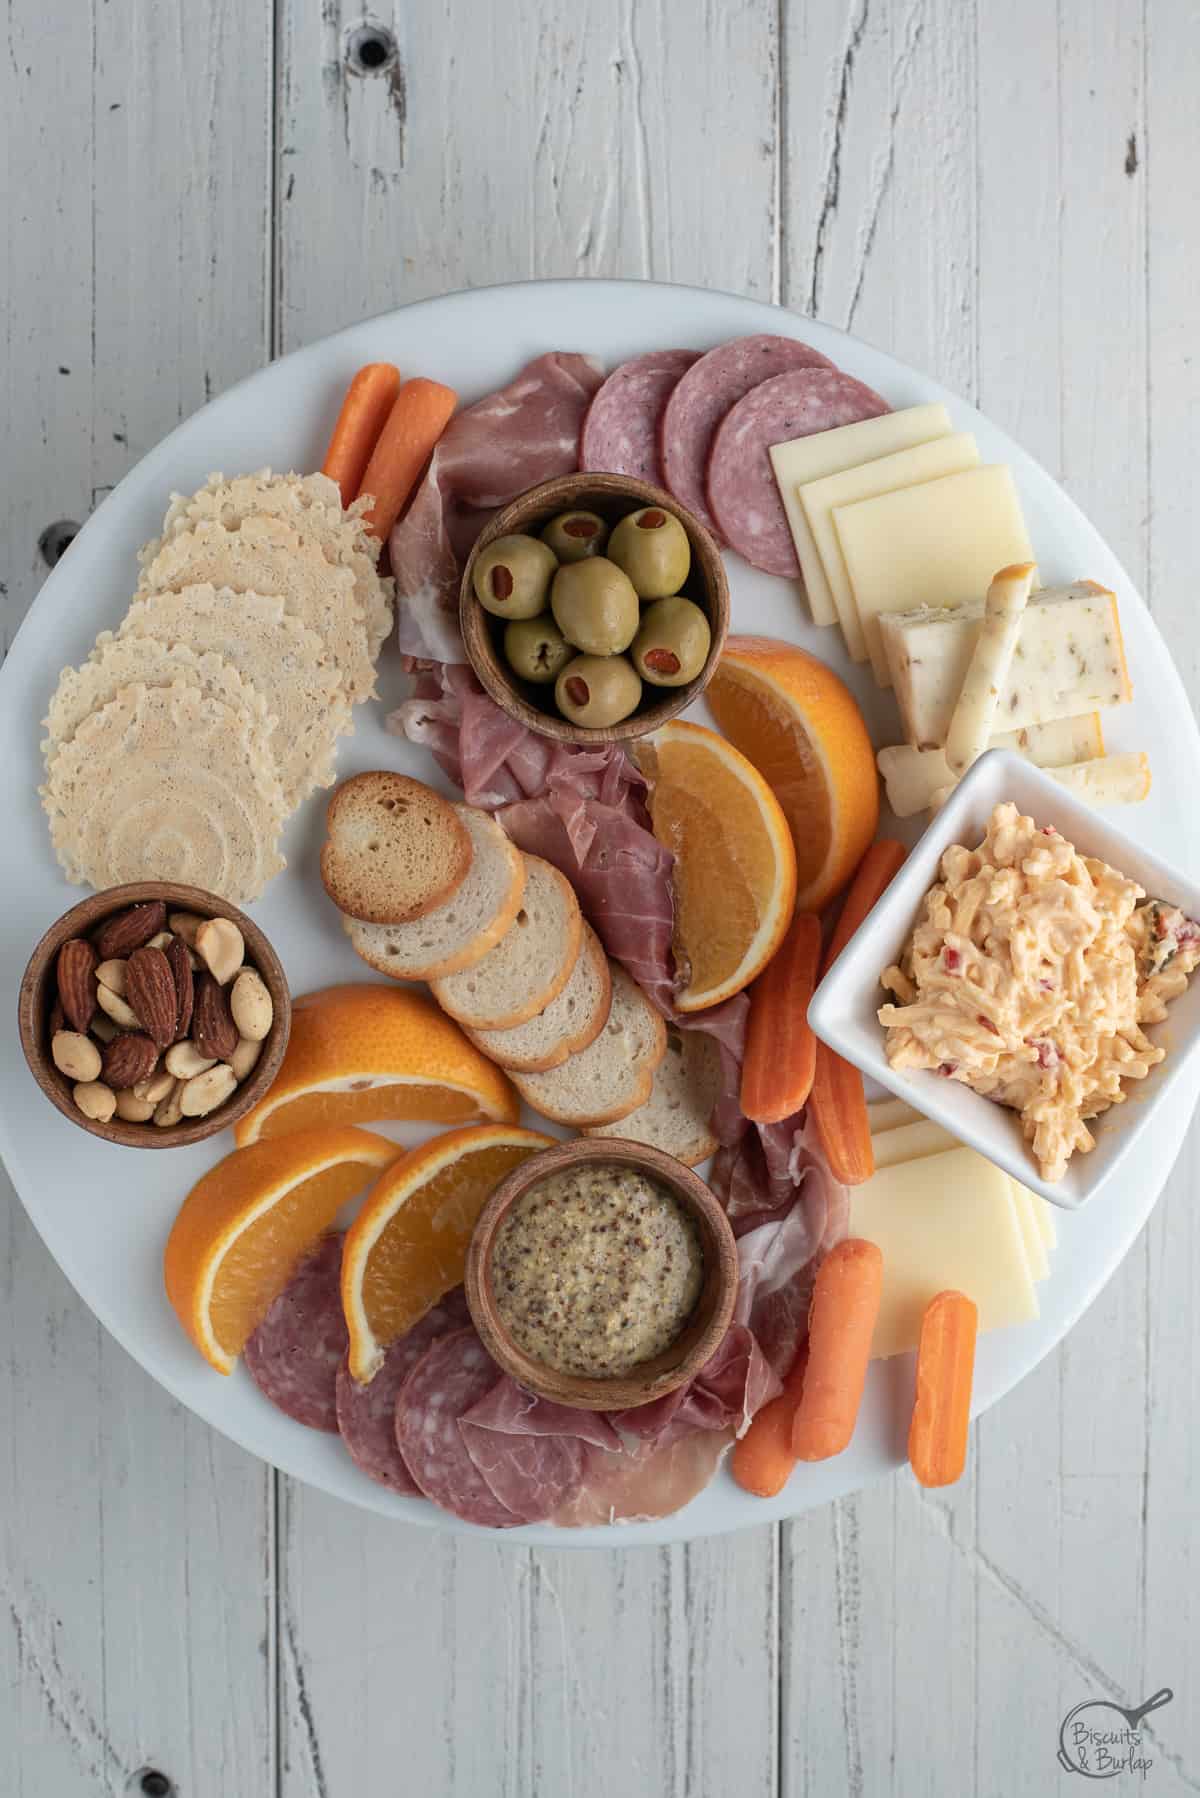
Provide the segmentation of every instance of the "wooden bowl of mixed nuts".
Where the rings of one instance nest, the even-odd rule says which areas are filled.
[[[63,1114],[96,1137],[135,1148],[163,1148],[198,1142],[235,1124],[263,1096],[279,1069],[289,1036],[291,1004],[283,967],[263,932],[236,907],[197,887],[163,882],[142,882],[98,892],[70,909],[43,936],[28,964],[19,993],[19,1028],[24,1055],[42,1091]]]

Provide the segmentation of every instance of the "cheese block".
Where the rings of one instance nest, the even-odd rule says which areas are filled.
[[[797,495],[832,596],[848,650],[855,661],[865,661],[869,652],[834,521],[837,508],[915,486],[977,466],[980,454],[973,435],[954,433],[799,486]]]
[[[837,609],[796,491],[800,486],[951,433],[950,418],[943,404],[929,404],[904,409],[769,447],[769,454],[803,575],[813,621],[820,626],[838,623]]]
[[[946,608],[977,600],[982,614],[983,597],[997,569],[1034,559],[1011,472],[1005,465],[986,465],[834,508],[833,518],[876,679],[882,687],[891,684],[879,622],[888,613],[909,611],[915,607]],[[965,661],[951,700],[951,712],[966,671]],[[1012,719],[1006,727],[1028,720]]]
[[[981,1332],[1035,1320],[1040,1312],[1009,1176],[966,1148],[887,1167],[850,1191],[850,1234],[876,1242],[883,1256],[882,1299],[871,1346],[872,1357],[888,1357],[917,1348],[924,1309],[935,1295],[948,1288],[962,1291],[978,1305]]]
[[[1040,1230],[1035,1214],[1035,1204],[1041,1202],[1034,1194],[1010,1176],[1010,1181],[1032,1279],[1036,1284],[1047,1278],[1049,1273],[1049,1258],[1046,1244]]]
[[[997,720],[1009,731],[1087,713],[1128,701],[1133,693],[1126,665],[1115,595],[1090,580],[1042,590],[1031,598],[1023,617],[1007,685],[1000,698]],[[978,598],[950,612],[939,608],[939,602],[906,611],[898,607],[880,621],[880,634],[908,742],[918,747],[942,746],[982,623],[983,599]]]
[[[883,1132],[871,1141],[876,1170],[900,1163],[934,1155],[961,1146],[951,1133],[932,1121],[923,1117],[917,1120]]]
[[[1042,768],[1054,769],[1104,756],[1104,741],[1099,713],[1091,713],[1078,718],[1058,720],[1016,731],[994,733],[987,747],[1012,749]],[[877,755],[877,764],[886,784],[887,803],[898,818],[906,818],[930,807],[938,790],[954,784],[955,779],[942,748],[918,749],[906,744],[882,748]]]
[[[921,1121],[922,1114],[902,1100],[894,1098],[868,1103],[867,1110],[870,1130],[873,1137],[904,1125]]]

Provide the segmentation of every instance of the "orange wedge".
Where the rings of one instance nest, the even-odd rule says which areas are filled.
[[[767,781],[735,746],[705,727],[675,720],[635,747],[636,758],[653,785],[649,804],[656,837],[674,852],[675,960],[683,985],[676,1002],[681,1011],[695,1011],[711,1006],[744,988],[771,959],[791,921],[796,891],[796,858],[786,818]]]
[[[744,753],[770,784],[789,822],[796,850],[799,910],[818,912],[846,885],[878,829],[879,785],[872,745],[859,707],[841,679],[819,659],[786,642],[758,636],[730,636],[706,696],[721,731]]]
[[[404,1151],[381,1135],[347,1126],[333,1126],[294,1134],[236,1150],[206,1174],[188,1193],[173,1224],[163,1256],[166,1293],[185,1331],[209,1363],[220,1373],[230,1373],[246,1340],[286,1284],[294,1268],[334,1220],[341,1206]]]
[[[552,1146],[555,1139],[519,1126],[487,1125],[450,1131],[403,1156],[377,1181],[345,1238],[342,1266],[342,1300],[350,1337],[349,1370],[360,1383],[374,1377],[388,1344],[411,1328],[439,1299],[464,1279],[468,1244],[479,1216],[491,1193],[513,1168],[536,1152]]]
[[[264,1098],[235,1127],[238,1145],[321,1125],[404,1119],[457,1123],[478,1120],[516,1121],[520,1101],[507,1078],[428,997],[406,988],[367,982],[328,988],[295,999],[289,1042],[280,1071]]]

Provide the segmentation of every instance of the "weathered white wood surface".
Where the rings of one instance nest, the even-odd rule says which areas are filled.
[[[508,0],[414,0],[372,16],[399,40],[399,64],[379,76],[347,73],[346,43],[363,16],[341,0],[205,5],[8,0],[0,95],[7,136],[3,360],[9,430],[1,486],[5,642],[38,587],[42,527],[75,518],[180,417],[258,362],[369,312],[451,287],[533,275],[620,274],[693,281],[783,301],[880,342],[980,402],[1067,483],[1148,594],[1194,697],[1200,696],[1200,629],[1194,607],[1200,368],[1197,350],[1200,15],[1179,0],[947,0]],[[274,1476],[179,1411],[106,1337],[65,1286],[5,1185],[0,1220],[0,1789],[18,1798],[84,1798],[138,1788],[138,1769],[161,1768],[188,1798],[338,1798],[350,1791],[669,1797],[1073,1793],[1055,1761],[1058,1721],[1084,1697],[1135,1703],[1163,1684],[1177,1696],[1153,1721],[1149,1792],[1200,1790],[1200,1455],[1197,1442],[1200,1139],[1194,1133],[1161,1204],[1123,1269],[1059,1352],[982,1423],[970,1478],[947,1495],[924,1497],[903,1477],[785,1527],[680,1549],[589,1555],[534,1553],[392,1529]]]

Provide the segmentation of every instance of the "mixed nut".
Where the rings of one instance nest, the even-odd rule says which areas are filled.
[[[253,1070],[274,1020],[273,1000],[261,973],[246,964],[243,934],[231,920],[168,912],[162,900],[128,907],[108,918],[89,937],[72,938],[62,945],[56,963],[57,998],[50,1016],[50,1054],[56,1068],[71,1082],[74,1103],[89,1120],[151,1123],[160,1128],[203,1117],[225,1102]]]

